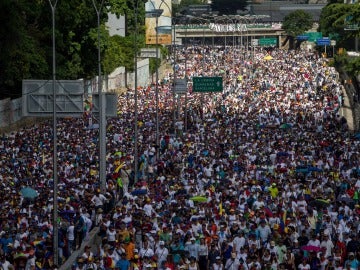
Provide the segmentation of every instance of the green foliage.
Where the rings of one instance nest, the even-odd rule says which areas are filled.
[[[232,14],[236,14],[236,11],[239,10],[245,10],[245,9],[247,6],[247,0],[212,0],[212,7],[213,11],[218,11],[221,16],[221,14],[225,14],[229,15]]]
[[[350,57],[348,64],[346,66],[346,70],[350,75],[354,77],[355,76],[359,76],[360,74],[360,57],[352,57],[351,59]]]
[[[345,71],[352,77],[354,77],[360,75],[360,58],[358,57],[351,57],[347,55],[346,50],[344,50],[344,52],[335,56],[335,62],[337,67],[339,67]]]
[[[1,0],[0,3],[0,57],[0,98],[8,97],[15,98],[21,96],[21,82],[22,78],[37,78],[45,75],[48,71],[48,67],[45,59],[46,55],[45,50],[40,41],[45,35],[37,29],[37,24],[41,22],[38,15],[43,7],[24,1]]]
[[[150,58],[149,64],[150,74],[154,74],[159,67],[160,67],[161,63],[161,59],[157,58],[159,59],[154,58]]]
[[[312,15],[302,10],[297,10],[293,12],[284,17],[283,28],[287,34],[288,35],[293,38],[299,35],[312,28],[313,22],[313,20]]]
[[[312,28],[313,24],[313,20],[312,15],[302,10],[297,10],[293,12],[292,12],[286,16],[285,16],[282,27],[288,35],[287,39],[289,40],[289,46],[291,49],[295,46],[294,42],[296,36],[300,35],[306,31],[307,31]],[[299,43],[295,45],[299,46]]]
[[[52,21],[51,10],[48,0],[37,0],[33,1],[19,0],[1,0],[0,5],[0,98],[21,96],[22,79],[52,79]],[[55,13],[56,59],[56,73],[57,79],[68,79],[91,78],[97,75],[98,69],[98,35],[97,16],[92,0],[84,0],[72,1],[58,0]],[[137,33],[137,47],[141,48],[145,44],[144,40],[145,28],[144,24],[145,12],[145,0],[105,0],[100,13],[100,41],[102,69],[103,73],[111,73],[117,66],[124,66],[131,71],[134,67],[135,29]],[[109,10],[119,16],[125,14],[127,24],[126,37],[110,37],[108,31],[105,27]],[[102,0],[94,0],[98,8]]]
[[[344,30],[346,23],[353,24],[360,24],[360,5],[338,4],[328,4],[322,11],[319,22],[319,29],[323,34],[325,36],[330,36],[334,37],[337,41],[337,46],[342,47],[349,48],[349,40],[354,38],[356,34],[358,35],[360,31],[348,31]]]

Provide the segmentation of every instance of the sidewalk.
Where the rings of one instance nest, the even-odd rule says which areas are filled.
[[[354,112],[350,102],[349,98],[345,89],[346,88],[343,88],[344,98],[344,103],[342,107],[341,107],[339,111],[341,116],[345,117],[346,120],[350,131],[354,131],[355,130],[354,121],[354,116],[353,114]]]

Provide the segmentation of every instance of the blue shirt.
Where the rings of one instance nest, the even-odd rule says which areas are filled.
[[[115,266],[115,269],[126,270],[128,270],[130,267],[130,262],[128,260],[124,259],[119,259],[121,260],[118,260]]]

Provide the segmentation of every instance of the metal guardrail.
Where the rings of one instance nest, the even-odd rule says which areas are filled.
[[[97,247],[95,244],[95,240],[99,231],[99,227],[94,227],[90,232],[87,241],[83,241],[83,242],[79,249],[73,252],[69,258],[68,258],[64,264],[59,267],[59,270],[67,270],[71,269],[73,264],[76,262],[77,258],[83,254],[85,246],[91,246],[94,254],[97,254]]]

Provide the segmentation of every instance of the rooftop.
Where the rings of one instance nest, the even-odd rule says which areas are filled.
[[[326,4],[325,3],[315,4],[305,4],[295,3],[287,1],[269,1],[259,4],[253,4],[250,10],[251,14],[258,15],[267,15],[270,17],[262,20],[273,22],[278,22],[283,21],[285,16],[294,11],[299,10],[303,10],[311,14],[314,20],[315,21],[319,21],[320,16],[322,9]]]

